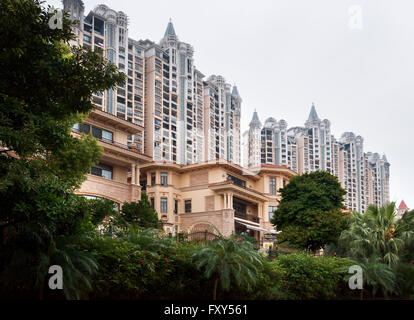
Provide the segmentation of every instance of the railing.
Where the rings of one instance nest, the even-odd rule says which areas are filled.
[[[257,223],[261,222],[260,221],[260,218],[256,216],[250,214],[244,213],[246,212],[235,211],[234,216],[238,218],[250,221]]]
[[[118,116],[114,114],[109,112],[102,109],[102,106],[96,105],[95,105],[95,109],[98,111],[102,112],[107,115],[124,121],[139,127],[143,128],[144,127],[140,125],[133,122],[127,120],[123,118],[117,117]]]
[[[133,152],[150,158],[151,157],[139,151],[138,149],[131,146],[127,145],[117,142],[107,139],[102,139],[94,137],[97,140],[106,143],[114,145],[119,147]],[[74,128],[71,130],[77,133],[82,133],[86,134],[86,133]]]

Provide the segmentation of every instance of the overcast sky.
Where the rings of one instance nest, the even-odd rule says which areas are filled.
[[[351,131],[364,138],[364,150],[385,154],[391,164],[391,200],[399,202],[404,198],[409,208],[414,208],[414,134],[414,0],[259,0],[255,1],[239,0],[163,0],[141,1],[111,0],[84,0],[86,13],[102,2],[112,9],[125,12],[130,18],[129,37],[135,39],[150,39],[157,42],[162,38],[168,22],[171,17],[179,39],[195,47],[195,66],[207,76],[211,74],[220,74],[231,84],[236,84],[243,99],[242,110],[242,133],[247,127],[255,108],[262,122],[269,117],[286,120],[289,127],[303,125],[308,116],[312,102],[315,103],[319,118],[331,120],[333,134],[339,139],[342,132]],[[361,6],[362,26],[358,21],[358,11],[349,8],[355,5]],[[48,4],[61,8],[61,0],[47,0]]]

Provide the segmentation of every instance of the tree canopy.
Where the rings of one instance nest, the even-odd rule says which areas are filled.
[[[364,272],[364,280],[372,289],[373,297],[380,289],[385,296],[389,293],[397,292],[398,288],[397,278],[401,278],[401,274],[397,276],[398,267],[404,267],[402,264],[406,258],[410,256],[410,244],[412,246],[414,238],[414,232],[412,228],[412,221],[408,215],[406,219],[398,220],[396,218],[395,203],[389,203],[380,208],[374,205],[370,205],[364,214],[358,213],[354,213],[350,220],[349,228],[342,232],[339,243],[345,249],[348,256],[361,266]]]
[[[0,96],[0,236],[0,282],[5,285],[14,279],[12,286],[23,295],[24,289],[42,288],[50,264],[59,261],[66,261],[68,267],[63,270],[72,270],[72,279],[79,279],[95,269],[93,263],[84,256],[83,267],[76,268],[76,263],[83,254],[76,251],[75,238],[79,239],[85,235],[91,223],[93,209],[85,199],[72,193],[83,181],[90,168],[100,157],[102,150],[91,136],[76,139],[71,136],[72,125],[85,119],[94,106],[91,102],[92,94],[103,91],[125,80],[125,76],[98,54],[67,45],[74,36],[71,29],[74,24],[64,15],[62,29],[50,29],[49,21],[53,15],[36,0],[5,0],[0,2]],[[68,282],[67,289],[71,288]]]
[[[160,224],[157,213],[152,207],[150,201],[149,203],[148,197],[145,193],[141,193],[141,200],[137,202],[124,203],[121,213],[118,220],[118,224],[123,225],[133,225],[144,228],[152,228],[156,229],[159,228]]]
[[[336,178],[327,172],[317,171],[309,174],[305,174],[293,177],[289,183],[284,188],[280,190],[282,197],[278,209],[276,210],[271,222],[282,232],[279,237],[280,242],[288,241],[291,244],[299,248],[310,250],[317,250],[324,247],[327,244],[336,242],[339,237],[341,232],[345,227],[347,214],[343,212],[344,207],[342,203],[345,192]]]

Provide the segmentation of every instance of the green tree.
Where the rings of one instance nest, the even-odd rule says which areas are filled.
[[[403,216],[396,224],[396,228],[395,232],[396,236],[401,237],[403,237],[404,233],[405,232],[410,231],[414,231],[414,210],[411,210],[403,215]],[[414,264],[414,241],[410,241],[406,243],[402,257],[403,262],[408,263]]]
[[[135,225],[139,227],[146,228],[159,228],[160,224],[157,213],[152,207],[150,203],[146,194],[142,193],[140,202],[125,203],[122,208],[122,210],[119,221],[118,223],[122,225]]]
[[[36,0],[5,0],[0,2],[0,96],[0,234],[2,238],[0,245],[0,280],[3,289],[8,288],[23,296],[25,292],[32,296],[35,289],[42,298],[49,265],[62,263],[66,279],[72,279],[74,284],[80,282],[87,284],[85,276],[97,269],[92,260],[85,254],[76,250],[76,243],[83,241],[90,231],[91,209],[86,200],[72,193],[80,186],[91,166],[101,155],[102,150],[90,135],[77,140],[71,136],[71,129],[74,123],[81,122],[94,107],[91,101],[92,94],[113,87],[116,83],[124,81],[125,77],[113,64],[108,63],[96,53],[68,46],[69,41],[75,37],[71,30],[72,24],[65,14],[63,21],[63,28],[51,30],[49,22],[53,15]],[[79,292],[66,290],[66,297],[79,297]],[[82,286],[73,284],[73,288]]]
[[[389,203],[380,208],[374,205],[370,205],[364,214],[354,213],[350,220],[349,228],[343,231],[340,238],[340,243],[347,251],[347,255],[353,259],[363,268],[364,274],[364,280],[372,289],[373,296],[375,296],[378,290],[381,289],[384,296],[397,291],[396,272],[401,260],[405,248],[413,241],[414,235],[414,231],[406,229],[396,221],[395,203]]]
[[[336,177],[333,176],[327,172],[319,171],[311,173],[293,177],[289,183],[284,188],[280,190],[282,197],[278,208],[275,213],[271,222],[282,232],[279,236],[279,242],[287,241],[291,244],[298,248],[309,250],[317,250],[330,243],[335,243],[346,226],[347,214],[342,211],[344,208],[342,203],[343,197],[346,193],[341,187]]]
[[[221,238],[210,243],[210,244],[194,254],[194,260],[198,269],[202,269],[206,278],[214,278],[213,300],[216,300],[218,286],[219,282],[223,291],[228,291],[233,281],[239,287],[243,286],[250,290],[258,279],[258,272],[263,264],[263,257],[254,249],[253,244],[238,237],[233,236],[229,238]]]

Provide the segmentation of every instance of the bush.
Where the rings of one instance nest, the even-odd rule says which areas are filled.
[[[89,295],[89,299],[123,299],[147,299],[168,300],[189,298],[200,299],[210,299],[212,286],[196,268],[192,260],[193,253],[200,249],[199,245],[188,243],[177,243],[161,233],[153,230],[133,230],[117,238],[98,236],[87,244],[85,249],[92,252],[100,267],[97,274],[92,281],[93,288]]]
[[[207,300],[211,299],[214,286],[214,279],[206,279],[203,273],[198,270],[193,258],[194,254],[206,246],[189,242],[176,242],[160,232],[153,230],[142,230],[132,229],[128,233],[120,235],[116,238],[98,236],[89,242],[85,249],[93,254],[99,265],[99,270],[92,281],[93,288],[89,295],[89,299],[127,299],[172,300],[184,299]],[[324,299],[352,298],[357,297],[359,292],[355,292],[349,289],[344,279],[344,271],[352,264],[350,260],[332,257],[317,257],[305,254],[281,255],[273,261],[263,260],[262,266],[258,268],[256,280],[249,291],[233,282],[229,291],[218,290],[217,295],[218,299],[235,300]]]
[[[348,267],[352,265],[351,260],[332,257],[316,257],[312,255],[302,254],[290,254],[288,255],[281,255],[276,259],[270,263],[274,272],[279,275],[272,280],[272,288],[276,290],[269,290],[276,298],[289,299],[336,299],[345,297],[349,298],[355,296],[354,292],[347,288],[347,284],[344,280],[344,275]],[[286,291],[281,294],[281,290]]]
[[[414,295],[414,265],[405,263],[402,263],[398,265],[397,270],[397,281],[400,295],[405,298],[410,298],[412,299]]]

